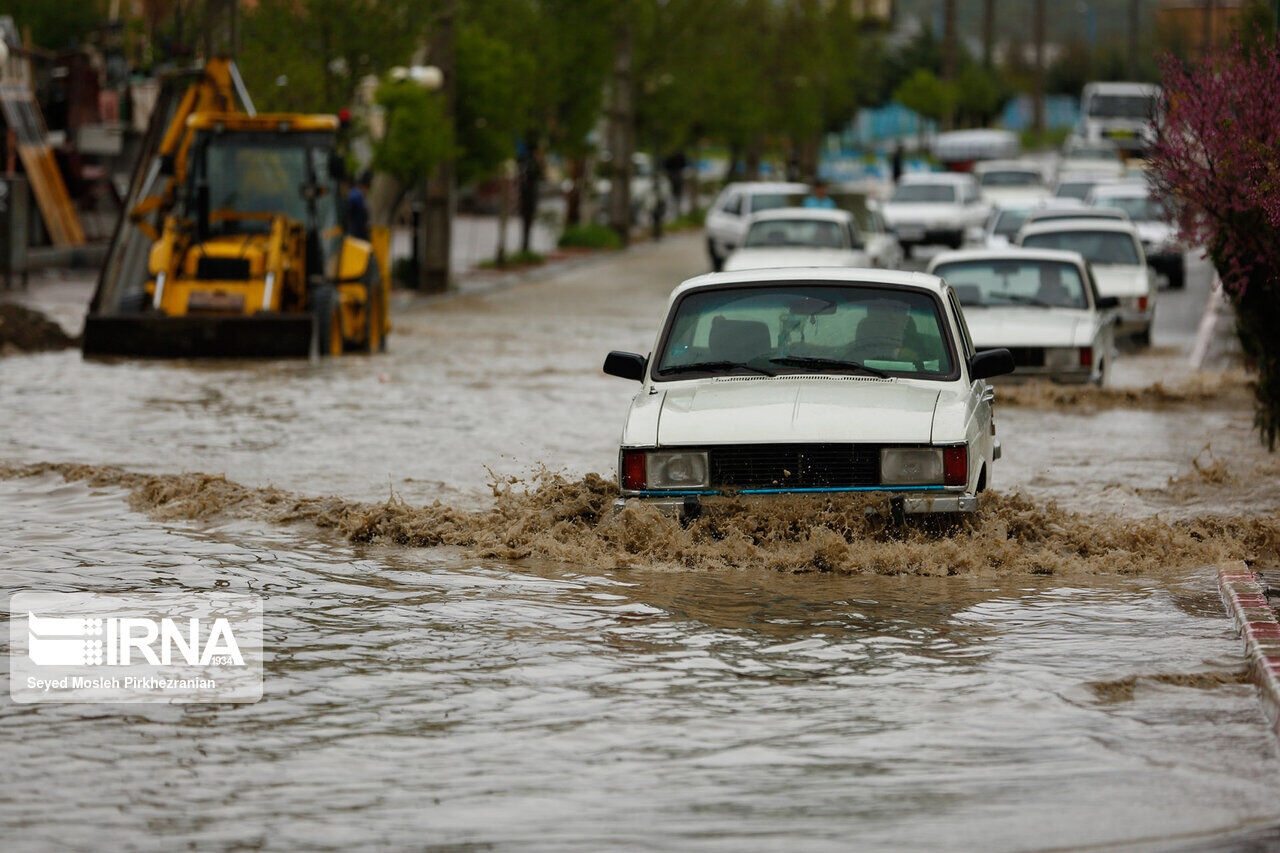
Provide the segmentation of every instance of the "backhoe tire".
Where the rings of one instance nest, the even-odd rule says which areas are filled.
[[[311,311],[315,319],[315,331],[318,353],[321,357],[342,354],[343,345],[339,315],[339,301],[336,287],[329,282],[315,288],[311,294]]]

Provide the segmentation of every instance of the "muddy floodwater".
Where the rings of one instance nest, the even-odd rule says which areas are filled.
[[[334,507],[431,504],[475,514],[494,504],[492,483],[547,467],[573,483],[592,471],[611,476],[621,419],[634,387],[598,372],[607,349],[647,350],[670,287],[704,267],[699,239],[685,236],[497,293],[401,306],[388,355],[311,364],[84,363],[74,351],[0,358],[0,446],[0,588],[123,593],[164,589],[247,591],[264,596],[265,698],[254,705],[14,705],[0,684],[0,821],[7,849],[142,849],[743,850],[1199,849],[1280,826],[1280,763],[1253,687],[1242,681],[1241,645],[1220,607],[1213,572],[1193,562],[1218,554],[1274,561],[1280,468],[1255,446],[1246,394],[1228,376],[1223,392],[1185,402],[1104,400],[1072,408],[1012,400],[995,415],[1006,453],[993,478],[1009,512],[1040,506],[1052,540],[1083,552],[1100,527],[1071,531],[1073,524],[1112,525],[1129,562],[1095,554],[1071,571],[965,570],[952,577],[875,571],[847,548],[841,565],[763,565],[648,560],[597,549],[578,561],[547,545],[518,552],[455,538],[434,546],[324,519]],[[1155,353],[1117,364],[1118,381],[1177,383],[1208,279],[1201,275],[1167,299]],[[215,473],[207,506],[166,488],[192,479],[153,480],[143,497],[136,474]],[[1189,542],[1168,562],[1149,551]],[[286,518],[288,501],[316,510]]]

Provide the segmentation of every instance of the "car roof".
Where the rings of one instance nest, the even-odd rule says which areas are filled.
[[[1076,252],[1052,249],[1013,247],[998,249],[975,249],[948,251],[941,252],[932,258],[927,270],[931,271],[944,264],[961,262],[993,260],[1024,260],[1065,262],[1083,266],[1085,261],[1082,255]]]
[[[751,222],[781,219],[809,219],[840,222],[847,222],[853,218],[849,211],[837,208],[796,207],[774,208],[752,214],[750,218]]]
[[[1097,207],[1082,204],[1078,206],[1048,206],[1031,211],[1028,217],[1028,222],[1043,221],[1057,219],[1080,219],[1127,220],[1129,216],[1124,211],[1114,208]]]
[[[1136,228],[1128,220],[1096,218],[1092,219],[1070,219],[1054,220],[1043,222],[1033,222],[1025,225],[1020,232],[1021,236],[1050,232],[1073,231],[1115,231],[1137,236]]]
[[[768,192],[795,193],[809,192],[810,187],[806,184],[794,182],[772,181],[746,181],[744,182],[733,182],[726,185],[725,190],[747,193],[764,193]]]
[[[1085,92],[1090,93],[1105,94],[1156,93],[1160,92],[1160,87],[1155,84],[1132,81],[1098,81],[1087,83],[1084,88]]]
[[[899,185],[935,183],[948,184],[956,184],[972,182],[974,178],[971,174],[951,172],[915,172],[904,174],[899,181]]]
[[[943,293],[943,282],[938,277],[919,272],[909,272],[871,268],[825,267],[796,267],[786,268],[747,270],[704,274],[684,281],[671,292],[672,299],[691,290],[730,285],[761,285],[795,283],[800,284],[819,282],[877,284],[913,287],[938,295]]]

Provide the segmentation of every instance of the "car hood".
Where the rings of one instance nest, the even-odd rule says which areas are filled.
[[[1094,316],[1086,310],[1013,306],[986,307],[964,306],[964,316],[976,348],[980,350],[1003,347],[1065,347],[1090,345],[1093,336]]]
[[[808,248],[752,248],[735,251],[725,262],[724,271],[792,267],[824,267],[869,266],[869,259],[865,252],[848,250]]]
[[[657,444],[666,446],[790,442],[930,442],[932,433],[933,415],[940,389],[901,381],[849,376],[761,377],[734,377],[683,383],[666,391],[658,422]]]
[[[1099,294],[1103,296],[1126,297],[1148,295],[1150,288],[1150,281],[1145,267],[1137,266],[1103,265],[1094,265],[1093,270]]]
[[[961,209],[957,204],[888,202],[884,205],[883,216],[891,226],[903,223],[917,223],[926,224],[938,221],[956,221],[959,217]]]

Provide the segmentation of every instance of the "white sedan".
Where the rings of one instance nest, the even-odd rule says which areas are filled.
[[[723,266],[725,271],[788,267],[865,267],[871,264],[853,217],[847,210],[796,207],[770,210],[751,217],[741,246],[728,257]]]
[[[780,182],[734,182],[726,185],[707,211],[705,220],[706,242],[709,259],[714,270],[720,270],[724,261],[741,243],[745,235],[750,216],[771,209],[793,206],[809,192],[807,184]]]
[[[1018,238],[1019,245],[1029,248],[1056,249],[1081,253],[1091,265],[1098,291],[1103,296],[1115,297],[1120,301],[1116,331],[1117,335],[1132,335],[1139,344],[1149,345],[1155,305],[1155,274],[1147,264],[1139,235],[1135,227],[1127,221],[1102,219],[1067,219],[1063,220],[1027,224],[1021,231]]]
[[[635,353],[611,352],[603,365],[605,373],[641,382],[624,423],[619,459],[620,503],[639,498],[676,513],[696,514],[705,503],[725,494],[888,492],[895,513],[950,513],[976,510],[979,493],[988,487],[999,451],[992,416],[993,392],[986,379],[1013,370],[1012,356],[1005,350],[976,352],[964,328],[960,307],[952,288],[935,276],[873,269],[804,268],[709,274],[686,281],[674,290],[650,358]]]
[[[1049,197],[1050,192],[1043,169],[1035,162],[1015,160],[1011,161],[988,161],[975,164],[973,171],[983,197],[989,203],[999,205],[1030,205]]]
[[[895,233],[908,258],[914,246],[928,244],[944,244],[954,248],[960,247],[969,228],[979,226],[986,220],[990,207],[981,199],[977,184],[972,175],[956,173],[915,173],[903,177],[883,209],[884,219]]]
[[[954,288],[976,349],[1008,348],[1015,361],[1014,377],[1039,377],[1061,382],[1104,384],[1114,357],[1113,311],[1119,303],[1114,297],[1099,297],[1087,262],[1076,252],[1014,248],[994,251],[975,250],[943,253],[932,260],[928,270]]]

